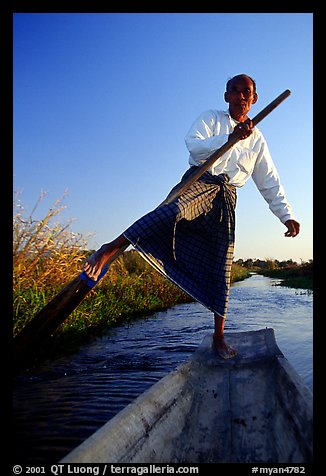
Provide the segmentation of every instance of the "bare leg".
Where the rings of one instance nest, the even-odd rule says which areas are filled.
[[[214,313],[215,327],[215,331],[213,335],[213,342],[212,347],[218,354],[218,355],[224,359],[228,359],[234,357],[238,352],[230,346],[225,342],[224,335],[224,327],[225,319],[218,315]]]
[[[101,271],[105,264],[111,264],[130,244],[123,234],[111,242],[102,245],[101,248],[91,255],[83,265],[83,269],[88,277],[96,281],[101,272]]]

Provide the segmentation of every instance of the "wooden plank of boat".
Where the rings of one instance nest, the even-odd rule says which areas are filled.
[[[62,459],[62,463],[221,463],[229,462],[242,463],[270,462],[275,463],[308,463],[312,461],[312,393],[279,349],[276,343],[273,329],[267,328],[262,330],[227,334],[228,342],[240,351],[234,359],[222,360],[211,349],[212,335],[206,336],[201,345],[188,361],[156,383],[75,449]]]

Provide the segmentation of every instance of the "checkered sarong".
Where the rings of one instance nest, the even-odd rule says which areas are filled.
[[[207,171],[179,197],[170,204],[160,206],[139,219],[125,231],[124,235],[148,262],[156,269],[196,300],[215,313],[223,317],[226,317],[230,284],[231,270],[234,251],[236,188],[228,183],[229,177],[225,174],[214,176]],[[192,166],[183,176],[181,182],[185,180],[192,171]]]

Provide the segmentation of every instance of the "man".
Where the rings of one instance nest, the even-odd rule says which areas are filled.
[[[240,140],[178,198],[171,203],[159,207],[138,220],[113,242],[104,245],[88,259],[84,266],[84,270],[91,279],[97,280],[104,265],[110,263],[125,249],[131,244],[161,273],[214,313],[215,331],[213,335],[212,346],[222,358],[227,359],[236,355],[236,351],[227,344],[224,337],[224,326],[227,310],[234,246],[236,187],[242,187],[251,176],[272,211],[287,228],[285,237],[294,237],[300,232],[300,225],[294,218],[264,138],[248,117],[251,106],[257,102],[258,98],[255,81],[247,74],[240,74],[230,79],[227,83],[224,98],[229,107],[227,111],[209,110],[200,115],[190,129],[185,139],[186,144],[190,153],[189,160],[191,167],[183,176],[182,181],[186,179],[193,168],[200,165],[215,151],[235,135]]]

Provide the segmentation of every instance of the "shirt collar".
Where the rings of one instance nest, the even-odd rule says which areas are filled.
[[[235,120],[231,115],[229,109],[226,109],[228,110],[223,111],[225,115],[227,115],[229,117],[230,121],[236,123],[234,124],[239,124],[240,121]]]

